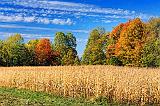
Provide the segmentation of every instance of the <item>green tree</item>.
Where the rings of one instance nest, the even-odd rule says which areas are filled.
[[[4,52],[2,51],[4,43],[3,40],[0,40],[0,66],[4,66],[3,57],[2,59],[3,55],[2,53]]]
[[[31,61],[29,61],[29,65],[35,66],[36,64],[37,66],[36,57],[35,50],[37,43],[38,45],[39,39],[34,39],[36,40],[29,40],[25,45],[28,50],[29,57],[27,58]]]
[[[93,30],[92,31],[90,34],[90,36],[85,49],[84,53],[82,57],[82,64],[89,65],[105,64],[106,62],[105,50],[106,40],[107,38],[105,33],[104,30],[102,30],[98,28]]]
[[[72,35],[74,34],[71,33],[67,33],[66,36],[67,47],[70,48],[76,49],[77,44],[76,43],[76,37]]]
[[[28,63],[28,59],[25,57],[28,57],[28,52],[23,42],[23,39],[21,35],[19,34],[15,34],[15,35],[8,37],[4,42],[2,49],[2,60],[5,64],[3,65],[8,66],[18,66],[27,65]]]
[[[148,32],[150,37],[149,36],[149,40],[151,36],[152,37],[155,38],[156,38],[160,37],[160,18],[151,18],[148,23],[147,26]]]
[[[77,55],[76,46],[77,46],[76,42],[76,38],[74,37],[72,33],[67,33],[66,35],[62,32],[57,32],[55,36],[53,46],[53,50],[60,53],[60,59],[58,60],[61,60],[61,65],[74,65],[74,62]]]
[[[144,67],[159,67],[160,65],[160,39],[152,39],[152,40],[146,43],[143,49],[141,60]]]
[[[65,34],[62,32],[57,32],[54,39],[53,46],[53,50],[59,52],[61,56],[62,59],[63,56],[64,55],[67,53],[67,40]]]
[[[75,63],[74,64],[77,54],[74,50],[75,49],[70,48],[70,50],[69,48],[67,54],[64,55],[62,59],[62,60],[63,63],[61,64],[66,65],[74,65]]]
[[[74,65],[81,65],[81,62],[78,56],[76,56],[74,63]]]
[[[143,66],[148,67],[156,67],[160,66],[160,18],[151,18],[147,24],[147,31],[148,33],[146,42],[142,52],[142,56],[141,59]]]

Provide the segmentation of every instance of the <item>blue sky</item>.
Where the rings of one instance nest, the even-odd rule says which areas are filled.
[[[80,56],[81,56],[85,47],[87,40],[89,36],[89,32],[94,28],[99,27],[104,27],[107,31],[111,31],[113,27],[122,22],[126,22],[127,20],[132,19],[136,17],[139,17],[145,21],[146,21],[151,17],[160,17],[160,0],[57,0],[59,1],[51,0],[1,0],[0,5],[0,39],[4,39],[11,35],[15,33],[20,33],[24,38],[26,43],[29,39],[44,38],[49,38],[53,41],[55,33],[59,31],[68,32],[72,32],[76,36],[78,45],[77,50]]]

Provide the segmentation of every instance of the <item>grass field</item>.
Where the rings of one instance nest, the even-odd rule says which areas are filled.
[[[11,88],[7,88],[1,87],[0,90],[0,106],[110,106],[104,98],[103,101],[98,100],[93,102],[86,101],[83,99],[67,98],[62,97],[53,95],[54,94],[49,94],[42,92],[34,92],[29,90],[21,89]],[[118,105],[116,104],[111,104],[114,105]]]
[[[101,98],[105,98],[109,104],[115,102],[121,104],[125,103],[129,105],[132,104],[137,104],[142,105],[149,104],[151,105],[156,104],[160,104],[160,69],[135,68],[127,67],[102,66],[65,66],[63,67],[60,66],[56,67],[12,67],[8,68],[2,67],[0,69],[0,87],[15,87],[19,89],[23,89],[24,88],[33,91],[41,91],[47,93],[51,93],[58,96],[68,97],[75,98],[83,98],[88,101],[93,102]]]

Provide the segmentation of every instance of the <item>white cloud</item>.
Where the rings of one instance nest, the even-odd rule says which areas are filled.
[[[78,3],[66,2],[54,1],[40,0],[38,1],[43,4],[56,5],[54,6],[59,5],[65,6],[72,7],[70,6],[77,7],[86,7],[88,6],[80,3]],[[17,2],[21,1],[22,0],[17,0]],[[33,1],[31,0],[30,0],[31,2]]]
[[[20,15],[15,16],[13,15],[7,16],[9,15],[0,15],[0,21],[3,22],[16,22],[20,21],[29,22],[34,22],[35,20],[35,18],[33,17],[24,17]]]
[[[39,23],[49,24],[50,22],[50,20],[46,18],[38,18],[37,21]]]
[[[6,3],[13,4],[20,5],[20,6],[36,8],[41,8],[43,11],[40,12],[44,12],[44,11],[49,14],[54,12],[55,14],[61,13],[62,14],[73,12],[78,13],[76,12],[85,13],[92,13],[99,14],[97,13],[104,14],[111,14],[128,15],[132,15],[136,13],[135,11],[132,11],[120,9],[106,8],[102,8],[94,5],[78,3],[68,2],[57,1],[41,0],[11,0],[13,1],[9,0],[5,0],[8,2]],[[55,12],[55,10],[60,10],[64,12],[57,12],[57,11]]]
[[[28,1],[24,0],[13,0],[9,2],[10,1],[8,1],[10,4],[13,3],[17,5],[20,5],[26,7],[38,8],[51,9],[61,10],[66,11],[66,10],[69,11],[79,12],[96,13],[111,14],[117,14],[128,15],[133,14],[133,11],[131,11],[120,9],[105,8],[101,8],[94,5],[84,4],[80,3],[66,2],[57,1],[41,0],[26,0]]]
[[[85,17],[94,19],[95,18],[99,18],[99,21],[103,22],[104,18],[123,19],[132,19],[136,17],[139,17],[143,19],[148,19],[154,16],[150,15],[141,13],[138,13],[135,11],[121,9],[115,8],[117,9],[111,8],[102,8],[94,5],[78,3],[70,2],[55,1],[49,0],[2,0],[0,3],[1,4],[6,4],[23,6],[25,8],[9,7],[0,7],[0,13],[1,15],[8,14],[8,16],[3,16],[2,20],[0,20],[0,21],[4,21],[6,19],[7,22],[19,21],[26,22],[34,22],[46,24],[53,24],[66,25],[70,25],[74,24],[73,20],[70,19],[71,17],[75,17],[75,18],[79,19],[83,17],[85,18],[87,18]],[[70,18],[68,18],[68,15],[71,16]],[[16,16],[16,19],[14,19],[15,17],[13,16]],[[108,22],[106,21],[106,23],[110,23]],[[11,13],[9,12],[12,11]],[[64,18],[65,16],[65,20]]]
[[[24,19],[23,18],[24,22],[33,22],[37,19],[34,17],[23,17]]]
[[[31,16],[25,17],[27,16],[18,15],[16,16],[12,14],[13,15],[0,15],[0,22],[36,22],[46,24],[52,24],[67,25],[71,25],[75,23],[70,19],[69,18],[67,19],[56,19],[58,18],[52,19],[44,18]]]
[[[67,20],[61,19],[57,19],[51,20],[51,23],[55,24],[66,25],[64,24],[68,25],[72,25],[74,23],[71,21],[72,20],[68,18]]]

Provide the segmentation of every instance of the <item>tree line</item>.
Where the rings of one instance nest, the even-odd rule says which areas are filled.
[[[26,43],[25,43],[23,38],[20,34],[16,34],[9,37],[5,40],[0,40],[0,65],[3,66],[43,66],[76,65],[106,65],[127,66],[150,67],[160,67],[160,18],[152,18],[147,22],[143,22],[140,18],[136,18],[125,23],[121,23],[115,27],[113,29],[111,32],[106,32],[104,28],[96,28],[91,31],[87,44],[82,57],[80,58],[78,57],[76,49],[77,44],[76,41],[76,37],[71,33],[56,32],[53,42],[46,38],[30,40]]]
[[[30,40],[26,43],[24,43],[24,39],[23,38],[20,34],[16,34],[9,37],[5,40],[1,40],[0,43],[0,65],[3,66],[47,66],[54,65],[52,66],[63,65],[79,65],[80,63],[79,57],[78,57],[76,49],[77,43],[76,45],[76,40],[75,36],[71,33],[64,34],[63,32],[57,32],[55,36],[54,42],[52,44],[50,40],[46,38]]]
[[[85,64],[99,64],[106,65],[104,64],[111,65],[126,66],[147,67],[159,67],[160,65],[160,18],[152,18],[147,22],[143,22],[140,18],[136,18],[134,19],[129,21],[125,23],[121,23],[114,28],[111,32],[107,33],[103,33],[103,31],[102,30],[94,29],[91,33],[85,50],[82,59],[82,63]]]

